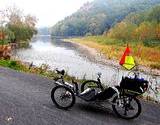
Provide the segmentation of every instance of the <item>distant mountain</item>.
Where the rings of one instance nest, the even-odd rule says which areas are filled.
[[[93,2],[89,2],[83,5],[77,12],[72,14],[72,15],[67,17],[63,20],[59,22],[55,25],[52,28],[52,35],[57,36],[77,36],[92,35],[96,35],[103,34],[103,32],[108,30],[116,24],[122,20],[128,15],[131,13],[136,12],[141,12],[150,8],[155,5],[160,4],[160,0],[94,0]]]
[[[42,28],[38,28],[38,35],[50,35],[50,29],[47,27],[40,27]]]

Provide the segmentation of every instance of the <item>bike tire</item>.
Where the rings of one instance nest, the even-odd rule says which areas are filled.
[[[57,86],[53,88],[51,92],[51,98],[53,102],[53,103],[58,107],[56,108],[65,109],[65,110],[71,108],[75,103],[75,96],[73,92],[70,88],[63,86]],[[58,89],[62,89],[66,90],[66,92],[70,93],[70,97],[72,98],[71,102],[67,105],[66,106],[62,105],[60,105],[57,101],[55,97],[55,94]],[[63,95],[58,95],[61,96]]]
[[[94,80],[88,80],[84,82],[83,82],[81,86],[81,92],[82,92],[88,88],[97,88],[101,89],[102,92],[102,88],[99,87],[99,82]]]
[[[138,106],[138,110],[134,115],[129,117],[125,115],[120,114],[120,113],[117,109],[115,105],[116,102],[118,98],[116,95],[113,100],[112,108],[116,115],[121,118],[124,119],[128,120],[136,118],[141,114],[141,110],[142,110],[140,101],[135,97],[130,97],[131,99],[135,101],[136,105]]]

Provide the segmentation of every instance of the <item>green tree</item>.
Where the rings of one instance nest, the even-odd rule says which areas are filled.
[[[9,30],[13,33],[14,33],[14,36],[17,42],[23,41],[27,41],[31,39],[33,36],[33,35],[37,33],[35,26],[35,25],[37,21],[37,20],[34,16],[28,15],[24,15],[22,11],[18,8],[14,6],[9,8],[4,12],[6,12],[6,16],[8,19],[8,23],[7,21],[6,27]]]
[[[149,12],[147,20],[150,21],[155,21],[159,23],[160,23],[160,6],[157,6],[155,7]]]

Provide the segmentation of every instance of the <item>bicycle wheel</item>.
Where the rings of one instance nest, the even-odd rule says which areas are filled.
[[[70,108],[74,105],[75,101],[75,96],[72,90],[64,86],[56,86],[56,87],[52,89],[51,94],[51,98],[53,102],[58,108],[62,109],[66,109]]]
[[[139,116],[141,112],[141,106],[140,102],[137,98],[133,97],[128,97],[118,98],[117,96],[113,99],[113,103],[112,106],[113,110],[117,115],[119,117],[125,119],[129,119],[127,120],[132,119],[133,119]]]
[[[100,91],[101,91],[101,87],[100,89],[98,81],[90,80],[86,80],[88,81],[83,82],[81,86],[81,92],[82,92],[88,88],[94,88],[99,90]]]

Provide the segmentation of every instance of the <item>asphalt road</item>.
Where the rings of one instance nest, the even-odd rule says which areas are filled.
[[[150,103],[142,102],[142,114],[136,119],[127,121],[119,118],[115,115],[110,106],[106,109],[91,105],[86,103],[81,100],[77,100],[73,108],[67,111],[61,110],[56,108],[52,102],[50,96],[50,91],[54,86],[53,81],[36,75],[32,74],[21,73],[16,71],[5,68],[0,67],[0,125],[104,125],[102,124],[109,125],[160,125],[160,105]]]

